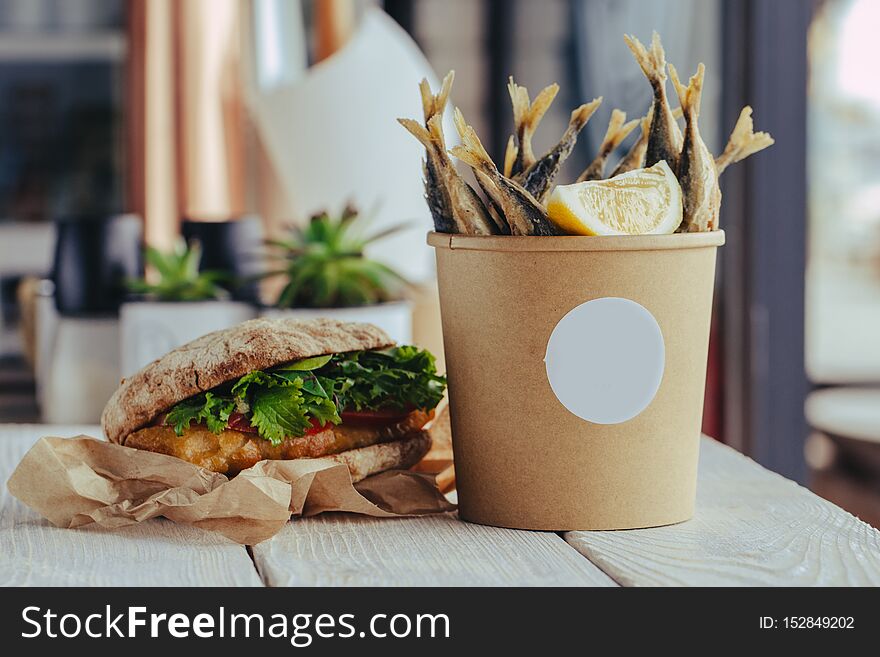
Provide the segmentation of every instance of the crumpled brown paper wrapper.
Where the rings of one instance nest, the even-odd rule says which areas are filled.
[[[347,466],[330,459],[270,460],[260,462],[231,479],[174,457],[130,448],[84,436],[73,438],[44,437],[33,445],[6,483],[11,494],[59,527],[74,528],[93,523],[105,528],[117,528],[161,516],[177,522],[217,531],[238,543],[252,545],[267,539],[279,531],[293,515],[311,516],[328,511],[344,511],[379,517],[401,517],[445,512],[455,509],[436,487],[433,476],[409,471],[387,471],[352,484]]]

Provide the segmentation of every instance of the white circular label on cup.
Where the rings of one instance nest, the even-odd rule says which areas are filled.
[[[568,411],[585,420],[600,424],[615,424],[629,420],[641,413],[651,402],[659,389],[665,367],[665,350],[662,332],[654,316],[643,306],[629,299],[608,297],[588,301],[572,309],[557,324],[548,341],[545,362],[548,380],[556,397]]]

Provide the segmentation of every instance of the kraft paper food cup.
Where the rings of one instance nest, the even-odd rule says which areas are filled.
[[[468,521],[504,527],[543,530],[618,529],[656,526],[684,521],[693,515],[716,255],[725,235],[720,232],[647,236],[578,237],[483,237],[430,233],[427,240],[436,252],[460,517]]]

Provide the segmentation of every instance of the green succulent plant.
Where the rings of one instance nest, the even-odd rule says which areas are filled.
[[[305,307],[318,308],[360,306],[401,299],[409,284],[402,276],[386,265],[366,257],[364,251],[368,244],[400,231],[405,226],[399,225],[363,238],[358,228],[358,212],[349,206],[337,219],[324,212],[313,216],[305,227],[292,227],[287,239],[268,241],[276,251],[275,256],[283,262],[283,268],[269,272],[265,276],[286,275],[287,281],[275,305],[281,308]]]
[[[229,293],[217,283],[230,278],[226,273],[218,271],[198,271],[202,253],[200,242],[194,241],[188,244],[181,237],[175,243],[171,251],[163,252],[153,247],[147,246],[144,253],[146,262],[156,270],[159,279],[155,282],[149,282],[145,279],[135,279],[127,282],[128,289],[132,292],[142,294],[160,301],[199,301],[225,298]]]

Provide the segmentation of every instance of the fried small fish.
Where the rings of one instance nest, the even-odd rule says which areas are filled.
[[[682,134],[674,118],[668,100],[665,87],[667,78],[665,53],[658,34],[654,31],[650,51],[634,36],[626,35],[624,39],[651,85],[654,96],[650,132],[647,145],[644,166],[649,167],[664,159],[672,170],[676,172],[683,141]]]
[[[577,178],[577,182],[602,179],[604,175],[605,166],[608,158],[611,154],[639,123],[638,119],[626,123],[626,113],[618,109],[613,109],[606,133],[595,158]]]
[[[455,231],[450,197],[439,178],[434,162],[435,158],[428,156],[423,161],[423,170],[426,201],[432,216],[436,231],[450,233]],[[432,117],[444,113],[454,79],[455,72],[451,69],[444,78],[437,94],[433,94],[426,78],[422,79],[419,85],[423,109],[425,128]]]
[[[511,230],[504,216],[503,208],[500,203],[498,191],[495,185],[489,177],[481,171],[473,170],[476,179],[484,195],[489,202],[487,206],[500,234],[510,235]],[[516,156],[517,150],[515,143],[515,138],[511,135],[508,141],[505,153],[504,170],[506,175],[511,169]]]
[[[397,120],[425,146],[428,160],[433,168],[434,178],[430,182],[426,176],[426,195],[438,232],[452,232],[476,235],[487,235],[499,233],[490,214],[477,193],[458,173],[446,150],[445,142],[442,130],[442,115],[436,114],[429,119],[427,129],[416,121],[402,118]],[[450,214],[438,218],[438,214],[446,211]]]
[[[717,230],[721,198],[714,159],[705,144],[699,132],[698,122],[705,69],[704,65],[700,63],[695,74],[690,78],[686,87],[681,82],[674,66],[670,65],[670,75],[680,101],[685,119],[685,134],[677,174],[682,191],[682,222],[677,232],[703,232]]]
[[[541,120],[555,98],[559,90],[559,86],[554,83],[544,88],[536,97],[534,103],[530,101],[527,88],[516,84],[511,75],[508,85],[513,111],[515,131],[517,139],[518,147],[510,175],[514,175],[527,169],[536,161],[532,146],[532,138]]]
[[[481,171],[473,170],[475,178],[484,195],[489,202],[487,206],[491,217],[500,234],[511,235],[511,229],[506,220],[498,191],[496,185],[489,176]]]
[[[603,101],[601,97],[584,104],[572,111],[567,129],[558,143],[550,150],[519,176],[514,176],[514,181],[519,182],[525,190],[541,203],[545,201],[562,166],[573,150],[579,134]]]
[[[513,235],[555,235],[559,234],[555,226],[548,220],[546,210],[533,196],[517,183],[501,174],[487,153],[473,128],[466,123],[460,110],[456,108],[454,114],[455,123],[462,141],[461,145],[454,147],[450,152],[478,172],[485,174],[494,184],[496,198],[504,213],[505,218]]]
[[[776,141],[766,132],[755,133],[752,118],[752,110],[751,106],[745,106],[742,110],[723,152],[715,160],[715,167],[719,177],[729,165],[737,162],[772,145]]]

